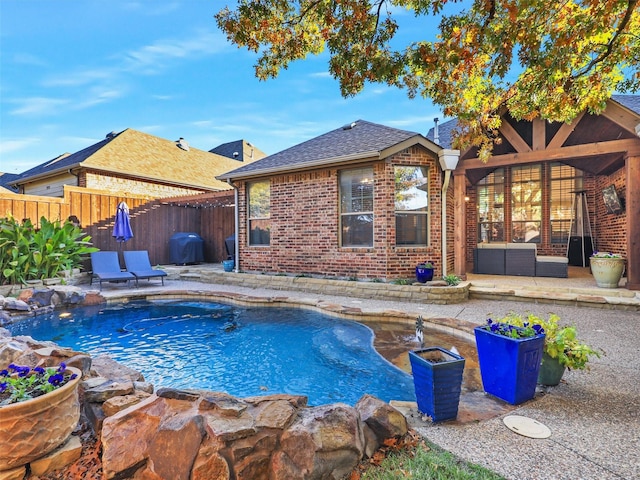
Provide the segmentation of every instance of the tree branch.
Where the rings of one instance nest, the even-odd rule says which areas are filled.
[[[627,10],[624,17],[615,32],[610,42],[606,46],[606,50],[592,60],[584,69],[571,77],[573,80],[587,74],[592,69],[610,55],[617,40],[629,23],[638,2],[638,0],[629,0]]]

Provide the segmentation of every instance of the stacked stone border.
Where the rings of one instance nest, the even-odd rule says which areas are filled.
[[[365,458],[370,456],[389,439],[403,437],[408,431],[406,418],[394,407],[370,395],[364,395],[354,407],[340,403],[315,407],[308,407],[306,397],[280,394],[239,399],[219,392],[166,389],[154,390],[141,373],[121,365],[107,356],[91,357],[85,354],[24,336],[12,338],[7,329],[0,328],[0,367],[10,363],[51,366],[64,362],[81,370],[83,374],[80,390],[83,417],[81,421],[90,424],[102,444],[102,470],[105,479],[135,478],[252,479],[341,478],[349,473]],[[173,291],[162,294],[128,296],[107,301],[96,291],[85,292],[77,287],[55,286],[22,290],[18,298],[0,297],[0,326],[34,315],[76,305],[125,302],[141,299],[197,299],[247,305],[276,306],[295,306],[314,309],[345,318],[378,318],[406,323],[416,321],[402,312],[388,311],[366,314],[359,309],[331,304],[318,300],[295,301],[285,297],[255,297],[222,292]],[[0,472],[0,480],[21,479],[34,475],[42,476],[64,468],[80,458],[82,446],[77,436],[72,435],[67,442],[50,454],[27,465]],[[443,322],[441,328],[450,330]]]

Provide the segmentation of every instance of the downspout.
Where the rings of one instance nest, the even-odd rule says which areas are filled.
[[[443,277],[447,275],[447,192],[449,185],[452,171],[456,168],[459,160],[460,150],[454,150],[444,149],[438,152],[439,160],[440,164],[445,176],[442,187],[441,200],[441,205],[442,209],[441,214],[442,225],[441,226],[441,235],[442,243],[441,247],[442,263],[442,275]]]
[[[239,274],[239,210],[238,205],[239,195],[237,186],[232,183],[231,179],[227,179],[227,183],[234,189],[234,204],[235,202],[234,210],[235,214],[234,217],[235,241],[234,247],[235,251],[234,266],[234,272]]]

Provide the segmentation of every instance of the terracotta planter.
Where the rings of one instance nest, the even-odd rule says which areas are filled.
[[[590,268],[598,287],[605,288],[617,288],[625,268],[625,259],[621,258],[595,257],[590,257]]]
[[[78,423],[80,416],[80,407],[78,395],[78,387],[82,374],[79,370],[72,367],[67,367],[68,371],[75,373],[77,377],[54,391],[33,399],[4,406],[0,406],[0,471],[6,470],[27,464],[46,455],[65,442]]]

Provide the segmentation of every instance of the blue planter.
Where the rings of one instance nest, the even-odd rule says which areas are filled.
[[[433,422],[455,419],[457,417],[465,359],[459,355],[439,347],[430,347],[414,351],[410,351],[409,355],[412,371],[417,402],[419,411],[430,416]]]
[[[425,283],[432,280],[433,278],[434,271],[433,267],[428,268],[422,265],[417,265],[415,269],[416,277],[417,281],[421,283]]]
[[[482,381],[485,392],[514,405],[522,403],[533,398],[535,394],[536,385],[541,362],[545,336],[544,334],[526,338],[512,338],[494,333],[477,326],[474,330]]]
[[[223,260],[223,267],[225,272],[232,272],[234,268],[234,260]]]

